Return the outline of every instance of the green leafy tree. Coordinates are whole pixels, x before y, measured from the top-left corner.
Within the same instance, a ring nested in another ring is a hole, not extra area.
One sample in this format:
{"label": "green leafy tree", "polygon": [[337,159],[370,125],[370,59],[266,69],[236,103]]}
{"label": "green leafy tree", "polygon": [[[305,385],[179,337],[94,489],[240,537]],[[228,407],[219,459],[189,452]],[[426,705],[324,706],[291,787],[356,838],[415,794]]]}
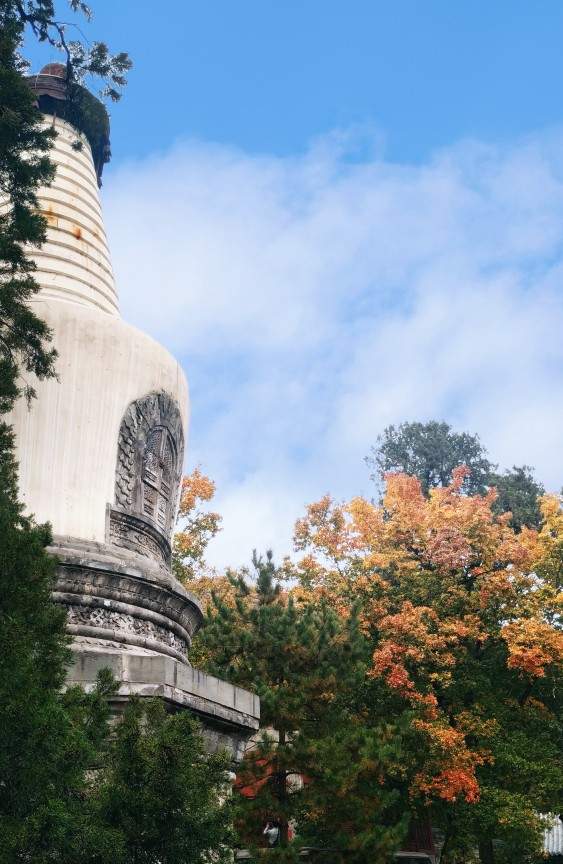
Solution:
{"label": "green leafy tree", "polygon": [[49,537],[44,527],[37,527],[24,520],[9,497],[0,490],[0,529],[2,540],[0,555],[0,704],[0,862],[29,861],[38,862],[75,861],[87,838],[98,848],[103,842],[104,831],[98,827],[94,830],[83,809],[83,801],[88,789],[88,770],[99,762],[101,747],[107,735],[107,699],[114,687],[107,676],[102,676],[94,694],[86,694],[79,688],[73,688],[61,697],[69,654],[65,629],[65,614],[52,601],[51,594],[55,573],[55,561],[43,548]]}
{"label": "green leafy tree", "polygon": [[539,529],[542,522],[541,508],[538,499],[545,494],[545,489],[542,484],[535,480],[532,467],[525,465],[520,467],[514,466],[511,470],[507,470],[502,473],[492,473],[489,479],[489,484],[497,489],[498,496],[492,507],[493,511],[498,515],[509,511],[512,515],[510,525],[518,532],[524,527]]}
{"label": "green leafy tree", "polygon": [[[65,615],[52,601],[51,594],[55,577],[55,562],[43,549],[50,538],[46,528],[34,526],[21,515],[20,507],[14,502],[15,482],[15,466],[5,459],[2,464],[2,486],[0,490],[0,640],[0,729],[0,854],[6,860],[18,860],[17,854],[31,844],[38,821],[52,799],[54,786],[60,794],[68,780],[68,762],[60,757],[67,744],[65,732],[68,723],[59,698],[69,657],[65,629]],[[74,769],[70,770],[70,780],[75,779]]]}
{"label": "green leafy tree", "polygon": [[391,425],[380,435],[366,460],[369,466],[375,470],[371,477],[384,489],[385,474],[401,472],[417,478],[426,497],[432,488],[446,487],[452,483],[454,469],[464,464],[471,470],[464,478],[462,490],[466,495],[485,494],[492,487],[497,488],[497,498],[492,510],[497,514],[512,512],[511,525],[517,532],[524,526],[538,529],[542,521],[538,499],[545,491],[543,486],[534,479],[532,468],[526,465],[499,473],[497,466],[489,461],[486,450],[476,435],[454,432],[447,422],[430,421],[426,423],[414,422],[401,423],[397,428]]}
{"label": "green leafy tree", "polygon": [[423,492],[427,497],[431,488],[448,486],[452,481],[452,471],[464,463],[472,472],[464,479],[464,491],[468,494],[483,494],[487,489],[489,477],[495,467],[487,458],[487,452],[476,435],[453,432],[451,426],[445,422],[430,421],[426,423],[414,422],[401,423],[397,428],[391,424],[378,436],[376,446],[371,448],[371,455],[366,458],[368,465],[374,469],[373,479],[383,483],[385,474],[402,472],[418,478]]}
{"label": "green leafy tree", "polygon": [[[9,18],[16,21],[20,29],[29,28],[38,41],[47,43],[53,48],[60,52],[66,67],[67,83],[88,84],[96,89],[100,98],[116,102],[122,97],[120,91],[126,84],[126,74],[132,66],[129,56],[123,52],[112,55],[106,43],[97,41],[86,44],[76,21],[61,20],[58,14],[58,4],[53,0],[2,0],[2,7]],[[83,15],[88,22],[92,19],[92,12],[89,6],[81,0],[68,0],[67,5],[72,13]],[[69,33],[80,34],[81,39],[69,39]]]}
{"label": "green leafy tree", "polygon": [[3,204],[0,214],[0,412],[8,411],[22,388],[31,397],[34,390],[28,382],[22,387],[20,377],[33,373],[38,379],[55,375],[56,353],[48,344],[52,336],[45,323],[32,312],[26,302],[39,290],[33,274],[35,266],[25,253],[26,247],[39,246],[45,240],[46,224],[38,209],[36,193],[38,188],[49,183],[55,173],[48,154],[53,136],[52,130],[41,130],[39,112],[33,108],[31,93],[22,75],[22,65],[16,53],[23,30],[11,4],[1,3],[0,8],[0,155],[0,194]]}

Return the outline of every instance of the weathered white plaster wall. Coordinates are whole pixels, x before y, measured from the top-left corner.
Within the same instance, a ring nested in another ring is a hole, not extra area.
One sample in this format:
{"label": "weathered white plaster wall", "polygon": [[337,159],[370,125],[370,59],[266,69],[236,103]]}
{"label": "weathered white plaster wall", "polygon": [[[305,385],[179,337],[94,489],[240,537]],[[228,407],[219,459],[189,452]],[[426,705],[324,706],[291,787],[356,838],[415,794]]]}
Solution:
{"label": "weathered white plaster wall", "polygon": [[[165,413],[162,421],[173,425],[176,446],[187,439],[189,404],[187,382],[177,362],[155,340],[121,321],[89,145],[76,152],[71,145],[78,135],[66,122],[54,120],[59,135],[53,156],[59,167],[53,186],[40,192],[40,205],[49,222],[47,244],[34,254],[41,291],[30,305],[53,331],[59,379],[33,383],[39,396],[29,409],[22,399],[6,419],[15,428],[21,500],[39,522],[50,521],[56,538],[53,547],[60,560],[54,597],[68,612],[68,629],[73,638],[74,667],[69,672],[69,682],[93,688],[99,668],[112,667],[120,690],[111,705],[116,714],[132,694],[160,698],[171,708],[192,711],[203,720],[208,748],[214,752],[226,746],[234,762],[242,758],[245,739],[259,728],[259,699],[251,694],[190,668],[187,649],[202,620],[201,604],[174,579],[168,562],[150,559],[140,545],[142,538],[137,534],[132,547],[106,541],[106,505],[115,503],[116,468],[121,421],[130,404],[152,393],[166,393],[176,404],[182,420]],[[127,485],[141,479],[133,457],[122,449],[120,463]],[[134,410],[145,411],[147,404],[166,400],[146,400]]]}
{"label": "weathered white plaster wall", "polygon": [[29,409],[21,399],[8,421],[15,425],[17,456],[20,465],[20,496],[26,507],[40,521],[51,521],[55,534],[102,542],[105,538],[106,503],[113,503],[119,428],[124,413],[131,402],[153,391],[164,391],[176,401],[184,421],[184,435],[186,439],[189,410],[187,383],[182,371],[172,356],[150,337],[112,315],[70,302],[49,298],[32,305],[54,331],[54,344],[60,354],[57,364],[59,379],[37,383],[38,397]]}
{"label": "weathered white plaster wall", "polygon": [[19,466],[20,498],[38,521],[51,521],[54,533],[102,543],[106,538],[106,504],[113,503],[119,428],[123,415],[131,402],[155,391],[165,392],[175,400],[183,419],[184,439],[187,443],[189,404],[186,378],[174,358],[152,338],[121,321],[90,148],[85,138],[81,152],[71,148],[78,135],[67,122],[46,117],[46,125],[54,124],[58,134],[53,154],[58,170],[52,186],[40,192],[40,206],[49,219],[48,240],[40,251],[32,253],[37,263],[36,277],[42,289],[31,306],[52,329],[59,358],[57,363],[58,381],[33,382],[38,396],[29,409],[22,399],[6,421],[14,425]]}

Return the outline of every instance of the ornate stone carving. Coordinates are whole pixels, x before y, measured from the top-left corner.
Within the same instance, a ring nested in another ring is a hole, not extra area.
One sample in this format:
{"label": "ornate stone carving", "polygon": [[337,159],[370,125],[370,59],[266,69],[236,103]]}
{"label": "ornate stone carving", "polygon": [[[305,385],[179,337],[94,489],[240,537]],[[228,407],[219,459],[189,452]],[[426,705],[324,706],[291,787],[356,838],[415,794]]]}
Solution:
{"label": "ornate stone carving", "polygon": [[175,466],[177,461],[176,448],[169,431],[164,426],[157,426],[151,430],[148,436],[143,456],[142,469],[142,499],[143,515],[155,521],[162,531],[167,532],[167,515],[171,509],[171,495],[173,491]]}
{"label": "ornate stone carving", "polygon": [[168,562],[170,557],[170,540],[175,519],[184,449],[184,440],[181,415],[176,404],[166,393],[152,393],[130,404],[124,415],[119,432],[115,490],[115,507],[111,508],[108,529],[108,541],[116,545],[120,545],[148,556]]}
{"label": "ornate stone carving", "polygon": [[170,543],[146,520],[111,507],[109,515],[109,538],[110,542],[130,549],[144,556],[162,560],[166,562],[170,559],[171,549]]}
{"label": "ornate stone carving", "polygon": [[147,637],[170,647],[183,654],[187,654],[188,647],[185,641],[172,631],[151,621],[141,619],[129,614],[125,614],[105,608],[94,608],[90,606],[68,605],[67,610],[68,623],[72,625],[81,625],[115,631],[124,635],[125,639],[130,636],[140,636]]}
{"label": "ornate stone carving", "polygon": [[123,550],[71,548],[53,547],[59,558],[58,576],[53,595],[56,602],[68,611],[68,630],[75,638],[99,640],[124,646],[129,651],[144,651],[171,656],[184,665],[188,663],[188,654],[192,639],[202,623],[203,615],[199,601],[166,573],[151,562],[141,563]]}
{"label": "ornate stone carving", "polygon": [[111,556],[98,551],[94,558],[92,549],[85,555],[82,550],[57,547],[50,547],[58,555],[60,562],[55,594],[57,601],[64,605],[94,606],[108,608],[147,619],[176,632],[189,644],[204,620],[199,601],[170,576],[163,581],[155,573],[152,566],[136,569],[120,549]]}

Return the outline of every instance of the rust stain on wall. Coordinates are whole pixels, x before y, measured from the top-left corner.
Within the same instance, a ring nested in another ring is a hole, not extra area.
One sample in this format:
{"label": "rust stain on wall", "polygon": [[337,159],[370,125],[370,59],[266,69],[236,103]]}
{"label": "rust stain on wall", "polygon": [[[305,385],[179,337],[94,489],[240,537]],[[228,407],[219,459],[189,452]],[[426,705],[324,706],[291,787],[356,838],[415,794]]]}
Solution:
{"label": "rust stain on wall", "polygon": [[52,206],[50,204],[47,209],[41,211],[47,220],[48,224],[55,227],[58,225],[58,218]]}

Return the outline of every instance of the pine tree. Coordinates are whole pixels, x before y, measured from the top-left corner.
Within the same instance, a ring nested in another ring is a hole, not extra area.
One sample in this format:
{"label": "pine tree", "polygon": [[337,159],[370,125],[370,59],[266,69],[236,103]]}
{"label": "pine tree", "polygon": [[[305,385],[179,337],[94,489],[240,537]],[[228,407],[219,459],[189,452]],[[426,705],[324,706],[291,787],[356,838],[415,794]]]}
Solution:
{"label": "pine tree", "polygon": [[242,793],[237,806],[239,840],[245,846],[260,845],[266,819],[279,822],[281,846],[287,845],[287,824],[293,817],[298,819],[299,844],[316,841],[365,855],[366,851],[390,852],[396,847],[405,827],[399,794],[392,787],[391,778],[399,779],[400,730],[393,723],[365,723],[373,693],[365,674],[369,658],[354,612],[341,618],[326,596],[304,603],[298,595],[283,589],[270,551],[264,559],[253,556],[256,584],[250,583],[247,573],[231,575],[235,598],[215,596],[214,610],[209,610],[206,629],[201,634],[208,671],[255,691],[261,699],[261,734],[245,757],[234,790]]}
{"label": "pine tree", "polygon": [[106,864],[196,864],[208,860],[210,852],[217,863],[227,859],[231,844],[231,818],[226,778],[229,765],[226,754],[208,755],[199,724],[186,712],[173,715],[167,713],[161,701],[153,700],[143,705],[138,697],[132,697],[116,726],[105,758],[104,765],[85,804],[99,849],[102,840],[105,855],[107,837],[113,837],[113,845],[107,858],[83,857],[84,864],[102,861]]}
{"label": "pine tree", "polygon": [[[48,153],[56,133],[51,129],[42,129],[40,112],[33,106],[33,98],[24,76],[28,65],[19,54],[26,27],[41,41],[62,52],[66,67],[66,79],[69,96],[87,95],[89,105],[97,103],[80,84],[89,79],[102,81],[101,96],[115,101],[120,98],[119,88],[126,84],[124,74],[132,65],[126,53],[111,56],[105,43],[95,42],[87,48],[78,40],[67,40],[73,25],[57,20],[54,0],[0,0],[0,198],[2,206],[0,214],[0,414],[8,411],[17,395],[23,391],[29,399],[35,395],[32,376],[40,380],[56,375],[56,351],[49,345],[52,335],[48,327],[32,310],[28,302],[40,288],[34,276],[35,264],[26,254],[26,249],[40,246],[46,239],[46,221],[38,207],[37,190],[51,183],[55,170]],[[69,0],[70,10],[92,16],[89,8],[80,0]]]}
{"label": "pine tree", "polygon": [[[21,389],[32,397],[33,389],[24,378],[32,372],[38,379],[55,375],[56,352],[47,345],[52,336],[46,324],[32,312],[26,303],[39,288],[34,276],[35,264],[26,256],[26,246],[39,246],[46,238],[46,221],[38,211],[37,189],[49,183],[54,175],[54,167],[47,156],[53,136],[52,130],[42,130],[40,113],[33,107],[32,94],[22,74],[23,65],[17,54],[23,27],[11,3],[1,2],[0,7],[0,157],[0,194],[3,206],[0,216],[0,412],[8,411]],[[4,447],[9,443],[4,436]]]}
{"label": "pine tree", "polygon": [[17,860],[15,850],[27,848],[43,811],[61,780],[60,748],[67,723],[59,698],[69,657],[65,627],[65,615],[52,601],[51,594],[55,577],[55,561],[43,551],[50,536],[46,528],[34,526],[21,516],[21,508],[14,502],[15,466],[5,458],[2,465],[3,483],[0,487],[0,623],[0,790],[0,854],[6,860]]}
{"label": "pine tree", "polygon": [[[18,495],[13,433],[5,422],[0,422],[0,862],[62,860],[80,821],[78,804],[86,782],[86,770],[93,756],[93,742],[85,728],[88,711],[101,694],[86,699],[80,711],[68,709],[67,699],[60,696],[70,658],[63,611],[53,603],[52,595],[56,574],[56,562],[45,550],[51,539],[50,526],[38,526],[23,514]],[[24,5],[16,0],[0,0],[0,301],[0,415],[10,410],[22,391],[30,398],[35,394],[29,380],[30,374],[41,380],[55,375],[56,352],[48,345],[52,334],[27,303],[38,290],[33,264],[25,252],[45,240],[45,220],[38,211],[37,190],[51,181],[55,171],[48,154],[54,132],[41,130],[41,115],[33,106],[32,95],[23,76],[26,66],[18,53],[26,24],[37,25],[39,16],[47,28],[52,5],[44,0],[33,0]]]}

